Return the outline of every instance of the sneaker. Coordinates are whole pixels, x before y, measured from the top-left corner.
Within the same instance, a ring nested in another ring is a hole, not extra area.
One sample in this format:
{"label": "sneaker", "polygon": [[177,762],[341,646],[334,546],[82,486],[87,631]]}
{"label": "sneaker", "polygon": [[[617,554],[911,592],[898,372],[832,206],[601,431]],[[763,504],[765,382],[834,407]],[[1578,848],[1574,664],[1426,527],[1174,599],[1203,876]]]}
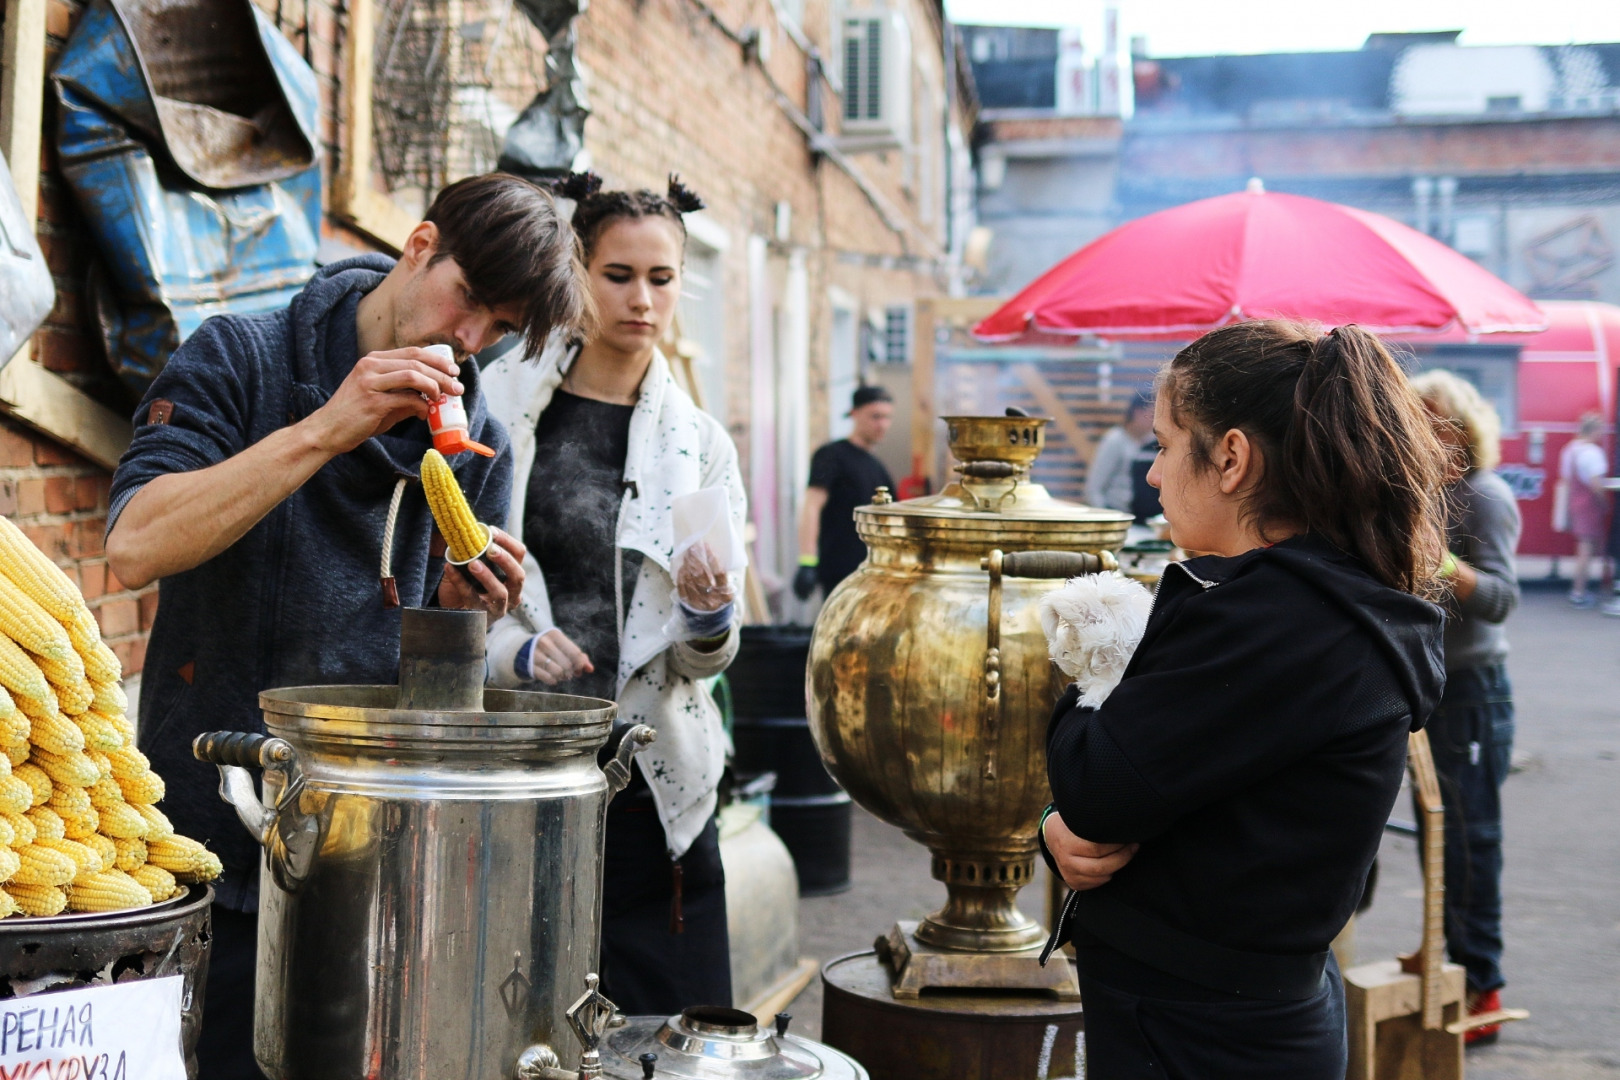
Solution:
{"label": "sneaker", "polygon": [[1620,618],[1620,596],[1603,603],[1600,608],[1601,613],[1606,616]]}
{"label": "sneaker", "polygon": [[[1469,993],[1468,998],[1468,1016],[1475,1016],[1496,1011],[1501,1008],[1499,989],[1480,993]],[[1465,1034],[1465,1046],[1489,1045],[1497,1042],[1502,1025],[1498,1023],[1468,1030]]]}
{"label": "sneaker", "polygon": [[1594,595],[1588,592],[1571,592],[1568,597],[1569,604],[1578,609],[1589,609],[1596,606],[1596,599]]}

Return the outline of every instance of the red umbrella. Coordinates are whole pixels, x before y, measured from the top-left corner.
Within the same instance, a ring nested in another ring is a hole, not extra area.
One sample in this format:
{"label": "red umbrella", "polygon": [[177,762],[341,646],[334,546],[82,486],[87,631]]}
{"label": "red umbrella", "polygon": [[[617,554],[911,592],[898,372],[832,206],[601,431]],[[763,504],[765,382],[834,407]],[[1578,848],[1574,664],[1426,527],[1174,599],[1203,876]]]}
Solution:
{"label": "red umbrella", "polygon": [[1257,180],[1246,191],[1203,200],[1149,215],[1112,230],[1052,268],[974,329],[975,337],[992,342],[1050,335],[1185,337],[1248,318],[1283,317],[1312,319],[1330,326],[1353,322],[1379,333],[1416,333],[1460,329],[1471,334],[1541,331],[1548,322],[1533,302],[1465,256],[1430,237],[1382,215],[1296,195],[1264,192]]}

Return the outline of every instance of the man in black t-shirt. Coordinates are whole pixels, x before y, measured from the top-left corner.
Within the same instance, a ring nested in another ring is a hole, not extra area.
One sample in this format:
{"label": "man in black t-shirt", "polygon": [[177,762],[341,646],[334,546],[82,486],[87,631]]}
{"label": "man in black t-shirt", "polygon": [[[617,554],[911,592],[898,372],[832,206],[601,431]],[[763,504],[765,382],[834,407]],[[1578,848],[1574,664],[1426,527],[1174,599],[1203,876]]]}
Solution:
{"label": "man in black t-shirt", "polygon": [[854,508],[869,504],[878,486],[895,488],[887,469],[871,452],[887,432],[893,418],[893,401],[888,391],[880,386],[861,386],[854,392],[850,414],[855,428],[848,438],[829,442],[817,450],[812,458],[809,481],[799,526],[800,554],[792,591],[802,600],[808,599],[819,583],[826,595],[865,559],[866,550],[854,527]]}

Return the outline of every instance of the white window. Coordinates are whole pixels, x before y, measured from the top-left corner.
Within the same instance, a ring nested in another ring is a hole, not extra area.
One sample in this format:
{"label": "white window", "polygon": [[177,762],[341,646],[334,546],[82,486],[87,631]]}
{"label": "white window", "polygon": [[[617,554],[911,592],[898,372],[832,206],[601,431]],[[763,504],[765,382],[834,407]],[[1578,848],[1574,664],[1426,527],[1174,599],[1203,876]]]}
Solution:
{"label": "white window", "polygon": [[882,335],[875,352],[884,364],[908,364],[911,359],[912,307],[908,304],[888,305],[883,312]]}
{"label": "white window", "polygon": [[859,366],[858,362],[859,332],[854,299],[840,290],[832,290],[832,320],[827,387],[828,437],[834,439],[848,437],[854,425],[847,415],[854,392],[859,384]]}

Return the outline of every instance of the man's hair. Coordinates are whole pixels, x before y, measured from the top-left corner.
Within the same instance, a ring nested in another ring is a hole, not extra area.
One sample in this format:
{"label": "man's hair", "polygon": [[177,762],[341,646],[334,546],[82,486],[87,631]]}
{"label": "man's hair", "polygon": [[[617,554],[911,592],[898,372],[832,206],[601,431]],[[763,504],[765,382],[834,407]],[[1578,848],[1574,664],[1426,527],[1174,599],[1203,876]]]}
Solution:
{"label": "man's hair", "polygon": [[1151,415],[1154,409],[1154,395],[1150,390],[1137,389],[1133,394],[1124,411],[1123,422],[1127,424],[1132,422],[1138,413],[1145,411]]}
{"label": "man's hair", "polygon": [[539,354],[552,330],[583,330],[592,319],[592,305],[575,235],[548,192],[527,180],[506,173],[492,173],[459,180],[441,190],[423,218],[438,228],[438,245],[429,265],[451,257],[459,266],[476,303],[493,308],[515,303],[523,310],[521,329],[530,352]]}

